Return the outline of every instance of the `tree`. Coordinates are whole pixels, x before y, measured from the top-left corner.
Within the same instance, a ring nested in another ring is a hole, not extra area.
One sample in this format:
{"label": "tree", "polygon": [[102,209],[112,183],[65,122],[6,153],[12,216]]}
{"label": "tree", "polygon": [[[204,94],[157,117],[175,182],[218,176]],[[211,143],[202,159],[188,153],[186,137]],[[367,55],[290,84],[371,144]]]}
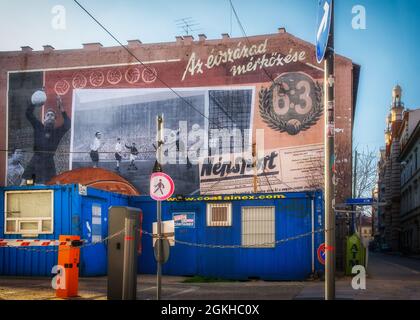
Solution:
{"label": "tree", "polygon": [[378,161],[377,154],[373,149],[366,148],[363,152],[359,153],[356,148],[355,155],[355,160],[357,156],[357,163],[355,175],[357,175],[353,178],[355,185],[353,186],[355,191],[353,196],[356,198],[371,197],[372,195],[372,190],[375,188],[377,180],[377,165]]}
{"label": "tree", "polygon": [[[349,154],[349,145],[341,143],[336,145],[335,150],[336,157],[335,164],[335,178],[336,182],[335,189],[336,201],[337,203],[345,201],[346,197],[350,196],[349,192],[353,186],[355,191],[353,197],[357,198],[370,197],[377,181],[377,156],[374,150],[367,148],[361,152],[356,151],[357,153],[357,164],[356,171],[354,171],[354,165],[356,165],[356,155],[353,161],[353,171],[350,169],[349,164],[351,160],[347,158]],[[324,189],[324,157],[310,157],[311,169],[308,174],[307,183],[309,189]],[[356,183],[356,185],[351,185],[352,181]],[[352,176],[354,172],[356,176]]]}

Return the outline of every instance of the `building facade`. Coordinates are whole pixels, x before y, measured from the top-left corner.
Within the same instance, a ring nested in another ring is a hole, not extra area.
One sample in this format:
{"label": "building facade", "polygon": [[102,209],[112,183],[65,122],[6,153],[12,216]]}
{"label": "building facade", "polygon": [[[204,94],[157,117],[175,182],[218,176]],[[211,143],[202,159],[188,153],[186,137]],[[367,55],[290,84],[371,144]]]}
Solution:
{"label": "building facade", "polygon": [[[109,170],[115,170],[143,194],[148,194],[149,178],[155,162],[156,118],[158,114],[164,113],[165,142],[164,154],[168,161],[163,168],[175,181],[175,195],[208,194],[297,192],[315,188],[317,181],[322,181],[324,130],[324,66],[316,62],[314,45],[295,37],[280,27],[277,33],[243,38],[232,38],[224,33],[221,39],[208,40],[204,34],[195,39],[191,36],[176,37],[176,42],[145,44],[138,40],[128,41],[126,47],[104,47],[99,43],[84,44],[82,49],[56,50],[47,44],[41,52],[24,46],[20,52],[0,52],[0,150],[0,184],[11,186],[34,176],[37,183],[43,184],[51,180],[54,175],[77,168],[97,166]],[[342,203],[351,196],[352,135],[360,67],[344,56],[335,55],[335,116],[337,203]],[[43,87],[47,98],[42,107],[31,105],[32,94]],[[337,261],[340,266],[343,257],[344,242],[338,238]],[[55,113],[55,123],[49,130],[45,124],[47,114]],[[338,221],[338,234],[342,237],[346,234],[344,222]],[[121,167],[117,163],[116,152],[121,158]],[[234,144],[222,145],[235,137]],[[117,146],[118,137],[123,145]]]}
{"label": "building facade", "polygon": [[417,254],[420,253],[420,108],[406,113],[401,131],[401,149],[400,161],[402,166],[401,181],[401,235],[401,248],[404,252]]}
{"label": "building facade", "polygon": [[[377,188],[377,194],[373,196],[378,202],[382,203],[386,203],[386,182],[385,176],[386,172],[385,170],[386,166],[386,149],[381,147],[379,154],[379,159],[377,167],[378,179]],[[385,237],[385,224],[386,210],[386,206],[374,206],[372,209],[374,214],[377,218],[377,232],[374,236],[378,243],[381,247],[387,244]]]}
{"label": "building facade", "polygon": [[[420,114],[418,110],[413,110],[405,109],[402,99],[402,91],[401,87],[397,85],[393,90],[392,97],[392,102],[389,114],[386,120],[387,126],[385,133],[385,148],[380,150],[380,158],[378,164],[378,200],[386,205],[377,209],[378,221],[379,237],[384,248],[394,251],[398,251],[403,249],[402,239],[403,235],[403,225],[408,218],[404,214],[412,207],[414,202],[410,192],[413,188],[416,178],[409,180],[413,185],[410,190],[410,185],[406,186],[408,176],[416,172],[406,170],[406,164],[401,157],[407,155],[413,159],[413,153],[406,151],[407,143],[415,125],[418,123]],[[408,230],[405,237],[412,234]],[[415,165],[415,161],[413,160],[411,165]]]}

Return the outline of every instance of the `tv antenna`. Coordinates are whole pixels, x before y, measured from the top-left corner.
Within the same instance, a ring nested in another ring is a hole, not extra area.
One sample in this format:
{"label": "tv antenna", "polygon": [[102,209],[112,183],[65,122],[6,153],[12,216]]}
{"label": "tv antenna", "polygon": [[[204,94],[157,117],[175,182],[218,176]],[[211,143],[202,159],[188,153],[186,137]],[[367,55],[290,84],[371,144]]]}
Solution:
{"label": "tv antenna", "polygon": [[187,17],[183,18],[175,20],[175,22],[178,28],[179,28],[183,31],[185,35],[189,35],[194,32],[196,32],[200,30],[202,30],[202,28],[197,28],[198,25],[199,27],[199,23],[195,21],[192,17]]}

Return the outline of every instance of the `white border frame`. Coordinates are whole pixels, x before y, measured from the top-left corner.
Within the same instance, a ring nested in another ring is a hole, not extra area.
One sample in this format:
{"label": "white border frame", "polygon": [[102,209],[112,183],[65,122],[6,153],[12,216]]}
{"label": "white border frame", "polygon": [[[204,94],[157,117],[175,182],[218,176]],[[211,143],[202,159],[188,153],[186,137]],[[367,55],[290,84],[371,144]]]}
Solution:
{"label": "white border frame", "polygon": [[[6,111],[5,136],[5,149],[8,150],[9,144],[9,88],[9,74],[20,73],[43,72],[43,86],[45,86],[45,72],[54,71],[72,70],[101,68],[138,65],[142,64],[139,62],[132,62],[130,63],[107,64],[103,65],[79,66],[70,67],[52,68],[31,69],[17,70],[11,70],[7,71],[6,76],[6,108],[5,113]],[[178,62],[182,59],[168,59],[166,60],[159,60],[145,61],[142,63],[146,65],[150,64],[165,63]],[[8,160],[8,152],[4,152],[5,156],[5,165],[4,186],[7,186]]]}
{"label": "white border frame", "polygon": [[[204,92],[204,114],[205,116],[204,123],[206,135],[205,143],[204,147],[207,155],[203,158],[207,158],[209,149],[209,142],[208,138],[209,128],[209,91],[214,90],[224,90],[228,91],[251,90],[251,108],[249,128],[250,133],[249,136],[249,145],[252,145],[254,126],[254,114],[256,90],[256,86],[242,86],[238,85],[232,86],[206,86],[171,88],[178,93],[195,91]],[[75,96],[78,91],[84,91],[89,90],[93,91],[98,89],[74,89],[72,99],[72,110],[70,147],[69,164],[69,170],[72,170],[74,139],[74,118],[76,110],[75,105]],[[161,88],[104,88],[100,90],[131,90],[153,94],[155,92],[173,92],[165,86]],[[242,136],[244,139],[244,135],[242,131]]]}

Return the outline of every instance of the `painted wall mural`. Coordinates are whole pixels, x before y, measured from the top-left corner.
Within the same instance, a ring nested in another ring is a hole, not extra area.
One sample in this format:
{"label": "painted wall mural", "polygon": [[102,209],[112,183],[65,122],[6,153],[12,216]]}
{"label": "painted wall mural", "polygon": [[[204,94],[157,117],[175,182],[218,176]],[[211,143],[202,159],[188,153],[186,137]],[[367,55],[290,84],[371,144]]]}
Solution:
{"label": "painted wall mural", "polygon": [[[153,63],[146,67],[136,64],[65,69],[52,69],[34,72],[15,72],[9,74],[8,117],[8,142],[7,185],[19,185],[32,176],[40,184],[46,183],[56,174],[79,167],[99,167],[116,172],[134,184],[141,193],[147,193],[149,177],[155,162],[156,115],[164,113],[165,157],[164,170],[174,178],[177,194],[211,194],[286,191],[299,191],[310,188],[308,173],[323,154],[323,99],[323,71],[311,65],[306,50],[286,47],[273,50],[268,39],[254,44],[236,43],[221,49],[211,49],[206,56],[193,50],[187,59]],[[30,102],[35,91],[44,89],[47,100],[40,106]]]}
{"label": "painted wall mural", "polygon": [[322,90],[321,86],[310,77],[303,73],[294,72],[282,75],[276,79],[270,88],[265,88],[260,91],[259,98],[259,107],[261,116],[270,128],[282,132],[286,132],[290,135],[295,135],[304,130],[307,130],[317,122],[323,113]]}

